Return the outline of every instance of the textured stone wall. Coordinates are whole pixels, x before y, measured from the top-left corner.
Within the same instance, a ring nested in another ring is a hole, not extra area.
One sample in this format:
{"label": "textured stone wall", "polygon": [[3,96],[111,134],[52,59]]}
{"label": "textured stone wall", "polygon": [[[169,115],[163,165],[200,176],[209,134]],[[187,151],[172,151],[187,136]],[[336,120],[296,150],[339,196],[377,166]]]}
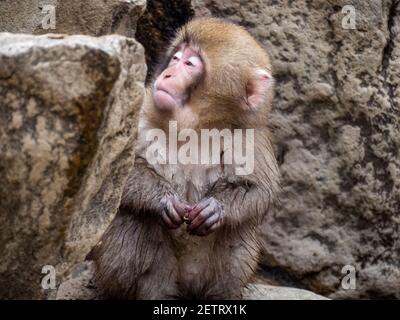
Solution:
{"label": "textured stone wall", "polygon": [[[145,9],[146,4],[146,0],[90,0],[86,1],[78,0],[2,0],[0,3],[0,32],[28,33],[33,34],[58,33],[73,34],[81,34],[97,36],[113,33],[132,37],[135,33],[137,21]],[[55,19],[55,28],[45,29],[48,23],[49,11],[46,6],[50,6],[54,7]]]}

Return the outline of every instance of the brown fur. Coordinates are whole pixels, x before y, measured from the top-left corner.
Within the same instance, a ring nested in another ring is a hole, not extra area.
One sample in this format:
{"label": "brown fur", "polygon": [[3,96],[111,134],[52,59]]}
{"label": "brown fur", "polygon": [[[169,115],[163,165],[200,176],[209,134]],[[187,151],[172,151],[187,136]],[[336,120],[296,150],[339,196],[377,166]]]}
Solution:
{"label": "brown fur", "polygon": [[[273,202],[278,185],[279,175],[267,126],[272,97],[272,83],[258,109],[254,111],[242,107],[246,98],[246,83],[253,68],[271,69],[268,55],[243,28],[217,19],[197,19],[182,28],[168,51],[167,59],[171,57],[176,47],[184,41],[200,49],[206,67],[204,77],[192,91],[187,109],[179,113],[164,113],[155,108],[151,96],[151,87],[147,88],[147,96],[143,106],[139,128],[141,136],[134,166],[124,190],[119,211],[100,242],[93,250],[93,256],[97,266],[97,280],[108,296],[116,298],[149,299],[215,299],[240,298],[243,287],[247,284],[256,269],[258,256],[261,248],[260,225]],[[192,128],[196,130],[204,128],[232,129],[241,128],[255,128],[255,167],[252,175],[236,176],[231,165],[149,165],[144,156],[146,144],[143,140],[144,133],[151,128],[167,129],[168,120],[178,120],[178,128]],[[197,203],[203,198],[212,196],[223,205],[223,225],[213,233],[205,237],[189,235],[183,225],[175,230],[168,229],[160,222],[159,213],[162,209],[160,201],[166,194],[172,194],[189,203]]]}

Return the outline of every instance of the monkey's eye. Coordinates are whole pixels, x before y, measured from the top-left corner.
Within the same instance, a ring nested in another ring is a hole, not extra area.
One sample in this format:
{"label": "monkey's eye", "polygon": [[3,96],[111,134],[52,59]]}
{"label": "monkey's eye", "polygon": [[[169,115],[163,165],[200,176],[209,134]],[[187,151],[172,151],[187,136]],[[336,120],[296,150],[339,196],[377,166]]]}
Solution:
{"label": "monkey's eye", "polygon": [[179,61],[182,57],[182,52],[181,51],[177,52],[173,57],[172,60]]}
{"label": "monkey's eye", "polygon": [[200,58],[196,56],[191,56],[193,57],[190,57],[186,63],[189,66],[197,66],[201,64],[201,62]]}

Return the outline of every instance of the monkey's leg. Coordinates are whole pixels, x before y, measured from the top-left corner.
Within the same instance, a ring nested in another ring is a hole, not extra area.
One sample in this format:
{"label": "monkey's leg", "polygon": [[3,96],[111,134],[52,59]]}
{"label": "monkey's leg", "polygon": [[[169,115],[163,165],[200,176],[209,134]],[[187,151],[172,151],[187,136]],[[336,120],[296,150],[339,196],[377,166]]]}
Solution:
{"label": "monkey's leg", "polygon": [[257,232],[257,227],[254,226],[235,231],[236,233],[227,232],[223,234],[216,241],[216,245],[214,253],[216,262],[214,266],[215,272],[215,287],[211,290],[218,299],[242,299],[243,290],[257,269],[258,259],[261,247],[261,243],[258,239]]}
{"label": "monkey's leg", "polygon": [[165,232],[160,225],[153,221],[139,220],[130,212],[120,210],[106,231],[101,240],[91,253],[96,265],[96,281],[107,296],[111,298],[124,299],[167,299],[176,295],[175,280],[175,268],[176,262],[174,256],[169,247]]}

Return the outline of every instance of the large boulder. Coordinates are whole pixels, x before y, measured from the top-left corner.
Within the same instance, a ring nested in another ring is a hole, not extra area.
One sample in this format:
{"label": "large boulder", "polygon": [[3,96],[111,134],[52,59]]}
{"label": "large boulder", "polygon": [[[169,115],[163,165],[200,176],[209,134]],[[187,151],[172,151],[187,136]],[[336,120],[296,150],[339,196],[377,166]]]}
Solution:
{"label": "large boulder", "polygon": [[0,250],[0,298],[37,298],[47,296],[50,292],[42,289],[41,280],[47,274],[41,274],[43,266],[50,265],[55,268],[58,284],[66,270],[73,264],[83,259],[97,241],[116,212],[127,173],[133,164],[133,150],[136,137],[136,120],[143,96],[143,84],[146,71],[143,47],[134,40],[119,36],[108,36],[97,38],[85,36],[36,36],[2,33],[0,37]]}
{"label": "large boulder", "polygon": [[2,0],[0,3],[0,32],[11,32],[36,34],[53,33],[81,34],[97,36],[114,33],[131,37],[135,34],[137,20],[144,11],[146,4],[146,0],[92,0],[88,1],[76,0],[31,0],[27,1]]}
{"label": "large boulder", "polygon": [[[282,176],[282,189],[280,205],[265,226],[265,264],[272,275],[333,297],[373,297],[400,298],[400,53],[400,4],[398,0],[294,1],[279,0],[271,1],[254,1],[192,0],[196,15],[214,15],[228,18],[246,27],[271,52],[276,80],[275,119],[275,131]],[[356,271],[356,290],[344,290],[340,284],[344,275],[340,272],[345,265],[352,265]],[[355,10],[355,29],[345,29],[352,25],[346,23],[351,15],[345,5],[352,5]]]}

